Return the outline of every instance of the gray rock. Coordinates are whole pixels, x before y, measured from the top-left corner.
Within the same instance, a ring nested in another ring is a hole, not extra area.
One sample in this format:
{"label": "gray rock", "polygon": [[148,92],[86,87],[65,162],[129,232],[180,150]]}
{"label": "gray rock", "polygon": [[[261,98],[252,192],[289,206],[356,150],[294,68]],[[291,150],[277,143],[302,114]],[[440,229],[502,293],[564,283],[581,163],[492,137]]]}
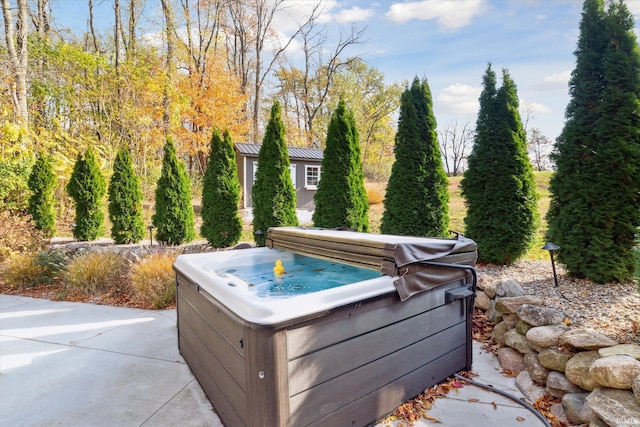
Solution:
{"label": "gray rock", "polygon": [[485,293],[490,299],[494,299],[496,296],[497,289],[498,285],[502,282],[498,281],[494,281],[496,280],[483,284],[483,289]]}
{"label": "gray rock", "polygon": [[567,345],[576,349],[593,350],[597,350],[604,347],[610,347],[616,344],[612,339],[590,328],[584,329],[574,329],[566,332],[559,338],[559,345]]}
{"label": "gray rock", "polygon": [[524,355],[524,362],[532,380],[539,384],[545,385],[549,371],[548,369],[541,365],[535,352],[531,352]]}
{"label": "gray rock", "polygon": [[619,355],[603,357],[593,362],[589,370],[589,375],[600,385],[604,387],[631,390],[633,382],[640,374],[640,362],[632,357],[627,355]]}
{"label": "gray rock", "polygon": [[587,402],[591,409],[606,423],[612,427],[626,427],[639,425],[640,421],[640,406],[630,391],[604,388],[596,388],[587,398]]}
{"label": "gray rock", "polygon": [[497,312],[495,308],[495,300],[490,300],[490,306],[488,311],[487,312],[488,320],[492,322],[497,323],[501,321],[502,319],[502,313]]}
{"label": "gray rock", "polygon": [[513,329],[517,323],[518,319],[518,316],[514,313],[512,314],[503,314],[502,318],[504,322],[508,325],[508,329]]}
{"label": "gray rock", "polygon": [[530,376],[529,372],[526,370],[522,370],[516,378],[516,386],[522,393],[527,401],[531,403],[535,403],[539,399],[545,397],[545,389],[534,382]]}
{"label": "gray rock", "polygon": [[514,349],[509,347],[505,347],[498,350],[497,356],[501,367],[505,371],[516,373],[526,370],[526,367],[524,363],[524,357],[521,353]]}
{"label": "gray rock", "polygon": [[578,424],[588,423],[592,420],[596,418],[596,414],[590,409],[589,405],[586,404],[586,400],[590,393],[567,393],[562,398],[562,405],[567,418],[572,422]]}
{"label": "gray rock", "polygon": [[552,349],[546,349],[538,353],[538,358],[541,364],[548,369],[561,372],[565,371],[567,362],[573,355],[573,353],[567,353],[560,350]]}
{"label": "gray rock", "polygon": [[561,425],[569,425],[570,422],[564,412],[563,406],[561,403],[557,403],[550,406],[550,413],[555,416],[558,421],[559,421]]}
{"label": "gray rock", "polygon": [[516,312],[520,319],[534,326],[542,326],[562,323],[566,317],[565,314],[557,310],[547,307],[543,307],[535,305],[525,304],[520,307]]}
{"label": "gray rock", "polygon": [[634,344],[620,344],[610,347],[606,347],[598,349],[600,356],[603,357],[620,354],[628,355],[636,359],[636,360],[640,360],[640,345]]}
{"label": "gray rock", "polygon": [[500,297],[511,297],[524,296],[525,294],[524,290],[517,281],[511,279],[501,281],[496,290],[496,295]]}
{"label": "gray rock", "polygon": [[526,337],[526,334],[533,326],[521,320],[518,320],[518,321],[515,328],[518,333]]}
{"label": "gray rock", "polygon": [[483,272],[477,272],[477,288],[480,290],[484,290],[486,285],[494,281],[493,277],[492,277],[487,274]]}
{"label": "gray rock", "polygon": [[588,427],[610,427],[609,425],[596,416],[596,418],[592,420],[591,421],[588,425]]}
{"label": "gray rock", "polygon": [[632,391],[635,397],[639,404],[640,404],[640,376],[639,376],[635,378],[632,384]]}
{"label": "gray rock", "polygon": [[570,382],[563,373],[556,371],[549,371],[546,381],[546,385],[548,393],[551,395],[558,398],[562,398],[565,394],[570,393],[581,393],[585,391],[580,387]]}
{"label": "gray rock", "polygon": [[519,308],[524,304],[534,305],[538,305],[542,304],[542,299],[538,297],[530,296],[517,296],[515,297],[501,297],[496,299],[496,303],[495,308],[498,312],[505,314],[509,314],[516,313]]}
{"label": "gray rock", "polygon": [[589,370],[594,361],[599,358],[598,351],[587,351],[583,352],[577,353],[570,359],[566,362],[565,374],[568,380],[586,390],[590,391],[597,387],[598,383],[589,375]]}
{"label": "gray rock", "polygon": [[477,293],[475,300],[475,307],[484,311],[488,310],[489,309],[491,300],[489,298],[482,290],[478,290]]}
{"label": "gray rock", "polygon": [[504,347],[505,345],[505,336],[506,332],[510,329],[506,323],[507,322],[503,321],[494,326],[492,333],[492,336],[500,347]]}
{"label": "gray rock", "polygon": [[558,345],[560,336],[569,330],[568,326],[560,324],[561,325],[553,325],[533,327],[526,332],[526,337],[531,345],[544,348],[556,346]]}
{"label": "gray rock", "polygon": [[510,329],[505,335],[505,344],[510,347],[515,349],[523,354],[528,353],[533,351],[528,344],[527,340],[524,336],[519,334],[515,329]]}

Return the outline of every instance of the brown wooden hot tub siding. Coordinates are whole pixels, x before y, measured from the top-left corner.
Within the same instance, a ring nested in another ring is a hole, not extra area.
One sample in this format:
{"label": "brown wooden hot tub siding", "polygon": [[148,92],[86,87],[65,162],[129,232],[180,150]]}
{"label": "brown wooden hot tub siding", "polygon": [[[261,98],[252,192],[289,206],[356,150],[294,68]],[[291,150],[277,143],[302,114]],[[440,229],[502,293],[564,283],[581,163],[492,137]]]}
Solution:
{"label": "brown wooden hot tub siding", "polygon": [[370,424],[390,413],[399,405],[456,372],[471,368],[471,325],[468,313],[469,297],[445,305],[445,291],[465,284],[464,280],[458,280],[419,294],[401,303],[396,292],[269,327],[247,323],[233,314],[186,276],[177,271],[178,326],[180,351],[226,426],[362,426]]}

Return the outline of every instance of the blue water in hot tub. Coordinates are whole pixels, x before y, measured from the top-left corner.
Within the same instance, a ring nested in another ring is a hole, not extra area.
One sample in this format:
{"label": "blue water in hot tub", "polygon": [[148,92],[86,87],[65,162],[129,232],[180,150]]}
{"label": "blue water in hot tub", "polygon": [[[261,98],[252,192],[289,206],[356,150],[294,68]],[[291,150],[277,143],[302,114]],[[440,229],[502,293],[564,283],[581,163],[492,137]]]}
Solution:
{"label": "blue water in hot tub", "polygon": [[248,283],[250,290],[260,297],[285,297],[310,293],[379,277],[381,273],[377,271],[302,255],[294,254],[293,260],[284,260],[282,264],[286,274],[278,275],[274,274],[273,269],[275,263],[271,262],[218,269],[217,272],[236,276]]}

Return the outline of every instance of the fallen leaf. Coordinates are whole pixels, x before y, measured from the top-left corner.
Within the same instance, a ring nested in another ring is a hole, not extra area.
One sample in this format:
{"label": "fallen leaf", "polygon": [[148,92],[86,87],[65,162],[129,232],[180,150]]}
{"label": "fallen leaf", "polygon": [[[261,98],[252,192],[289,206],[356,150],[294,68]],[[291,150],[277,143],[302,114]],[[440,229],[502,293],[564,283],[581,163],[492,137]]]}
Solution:
{"label": "fallen leaf", "polygon": [[527,420],[523,417],[519,416],[515,419],[520,422]]}
{"label": "fallen leaf", "polygon": [[479,402],[479,399],[475,398],[469,398],[468,401],[471,402]]}
{"label": "fallen leaf", "polygon": [[427,414],[423,414],[423,418],[424,418],[433,423],[434,423],[438,424],[442,422],[438,419]]}
{"label": "fallen leaf", "polygon": [[497,410],[497,404],[495,402],[491,402],[494,409],[495,410]]}

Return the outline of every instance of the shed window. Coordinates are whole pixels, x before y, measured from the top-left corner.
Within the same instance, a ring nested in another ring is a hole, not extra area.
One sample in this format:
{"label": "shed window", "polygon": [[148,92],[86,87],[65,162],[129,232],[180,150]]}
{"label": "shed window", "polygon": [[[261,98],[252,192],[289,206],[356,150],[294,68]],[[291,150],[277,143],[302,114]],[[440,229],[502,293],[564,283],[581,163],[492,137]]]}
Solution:
{"label": "shed window", "polygon": [[[294,189],[298,188],[297,187],[296,182],[296,164],[290,164],[290,174],[292,182]],[[258,162],[254,161],[253,164],[253,184],[255,184],[256,179],[256,175],[258,167]]]}
{"label": "shed window", "polygon": [[320,180],[321,170],[321,166],[311,165],[305,165],[305,189],[312,190],[317,190],[318,185]]}

